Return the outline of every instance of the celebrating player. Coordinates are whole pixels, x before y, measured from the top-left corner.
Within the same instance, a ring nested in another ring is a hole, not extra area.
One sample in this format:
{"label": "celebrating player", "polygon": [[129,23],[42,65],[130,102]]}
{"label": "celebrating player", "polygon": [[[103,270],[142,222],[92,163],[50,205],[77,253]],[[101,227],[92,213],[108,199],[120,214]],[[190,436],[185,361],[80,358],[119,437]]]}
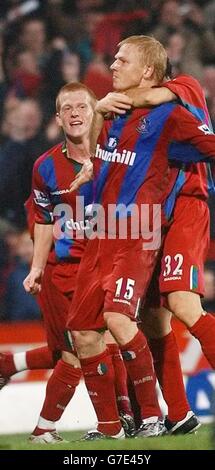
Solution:
{"label": "celebrating player", "polygon": [[[152,368],[149,368],[147,343],[143,333],[139,331],[135,321],[141,296],[145,294],[155,265],[158,245],[143,250],[143,235],[140,230],[137,238],[137,225],[141,226],[141,205],[148,204],[152,210],[153,204],[161,204],[163,210],[164,203],[174,184],[179,170],[170,171],[167,157],[179,158],[178,143],[189,143],[207,156],[215,156],[214,135],[204,135],[205,129],[200,129],[199,122],[184,109],[175,103],[168,103],[150,110],[146,109],[122,114],[115,119],[106,122],[98,141],[94,160],[95,202],[102,204],[106,217],[106,228],[100,239],[90,240],[83,257],[78,275],[78,285],[73,298],[68,325],[71,329],[75,340],[87,387],[94,403],[99,422],[97,430],[91,434],[92,438],[100,438],[103,434],[114,436],[120,433],[120,425],[113,393],[112,378],[106,350],[99,330],[106,325],[118,342],[126,364],[128,374],[134,386],[143,421],[136,435],[144,436],[150,427],[153,436],[161,433],[158,410],[154,401],[154,417],[144,401],[143,384],[148,383],[148,396],[152,396],[153,382]],[[153,38],[136,35],[121,42],[112,67],[114,89],[120,93],[134,86],[148,87],[156,86],[162,82],[166,72],[167,62],[166,52],[160,43]],[[119,232],[113,240],[113,219],[108,233],[110,218],[110,207],[116,210],[116,225],[120,225],[121,220],[127,222],[128,234],[127,239],[120,239]],[[179,155],[182,161],[195,160],[196,153],[192,150],[189,154]],[[109,406],[101,407],[107,387],[109,391]],[[100,112],[103,113],[103,102],[100,101]],[[86,274],[91,275],[87,282]],[[98,372],[105,369],[103,375]],[[132,225],[135,221],[135,231]]]}

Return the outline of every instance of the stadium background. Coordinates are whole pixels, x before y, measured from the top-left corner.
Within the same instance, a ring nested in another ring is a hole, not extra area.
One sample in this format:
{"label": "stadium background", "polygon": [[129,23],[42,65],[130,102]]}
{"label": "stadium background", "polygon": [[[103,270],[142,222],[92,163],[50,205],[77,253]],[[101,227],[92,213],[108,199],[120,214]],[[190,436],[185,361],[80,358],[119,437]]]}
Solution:
{"label": "stadium background", "polygon": [[[164,44],[173,65],[173,74],[188,73],[196,77],[204,88],[213,125],[215,120],[215,0],[178,1],[172,0],[34,0],[27,1],[5,0],[0,2],[0,230],[0,351],[29,349],[43,343],[45,339],[39,310],[33,298],[24,292],[22,281],[28,272],[32,253],[32,246],[26,228],[26,222],[23,204],[30,192],[32,166],[37,157],[44,151],[62,139],[54,119],[54,107],[56,92],[66,82],[81,80],[93,89],[99,99],[111,90],[111,76],[109,68],[117,43],[123,38],[132,34],[152,34]],[[1,393],[0,433],[31,431],[36,421],[42,402],[48,372],[35,371],[18,374]],[[187,392],[193,411],[206,421],[211,418],[210,405],[215,383],[215,373],[211,372],[196,342],[180,324],[175,322],[175,328],[180,348]],[[90,427],[95,422],[95,416],[82,385],[74,401],[63,417],[59,428],[68,429]],[[210,197],[209,204],[211,215],[211,244],[205,269],[206,294],[202,305],[211,312],[215,312],[215,197]]]}

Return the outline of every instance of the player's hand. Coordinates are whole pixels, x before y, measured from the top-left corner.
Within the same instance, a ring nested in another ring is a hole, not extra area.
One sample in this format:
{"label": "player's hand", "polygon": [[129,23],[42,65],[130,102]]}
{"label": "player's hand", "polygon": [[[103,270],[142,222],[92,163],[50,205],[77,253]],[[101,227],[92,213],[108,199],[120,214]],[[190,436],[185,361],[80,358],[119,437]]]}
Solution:
{"label": "player's hand", "polygon": [[38,294],[41,290],[41,283],[43,274],[43,270],[40,268],[31,268],[31,270],[27,277],[24,279],[23,284],[25,291],[33,295]]}
{"label": "player's hand", "polygon": [[130,110],[132,105],[132,99],[124,94],[115,92],[109,92],[105,97],[98,101],[95,110],[103,115],[110,113],[125,114],[127,110]]}
{"label": "player's hand", "polygon": [[83,184],[89,181],[93,178],[93,164],[90,159],[85,161],[80,172],[77,174],[75,178],[70,185],[70,192],[72,192],[76,190]]}

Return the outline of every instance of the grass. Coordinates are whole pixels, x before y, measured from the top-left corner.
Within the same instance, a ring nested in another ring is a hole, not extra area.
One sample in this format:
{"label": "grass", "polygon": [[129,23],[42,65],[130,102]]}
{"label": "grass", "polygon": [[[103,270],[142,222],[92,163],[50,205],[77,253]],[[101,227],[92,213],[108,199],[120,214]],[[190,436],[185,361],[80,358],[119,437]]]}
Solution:
{"label": "grass", "polygon": [[82,441],[78,441],[83,434],[82,432],[66,432],[60,434],[70,442],[61,444],[49,445],[37,445],[28,443],[28,434],[0,435],[0,449],[3,450],[80,450],[132,450],[136,449],[141,450],[215,450],[215,443],[212,438],[212,425],[202,425],[197,434],[184,435],[178,436],[165,436],[157,438],[127,439],[119,441],[106,440],[90,442]]}

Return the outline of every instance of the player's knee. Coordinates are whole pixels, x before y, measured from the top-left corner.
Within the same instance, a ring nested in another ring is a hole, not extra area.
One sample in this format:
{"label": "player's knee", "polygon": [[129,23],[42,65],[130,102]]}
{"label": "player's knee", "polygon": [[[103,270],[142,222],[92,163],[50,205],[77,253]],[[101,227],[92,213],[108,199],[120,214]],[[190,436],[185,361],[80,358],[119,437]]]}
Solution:
{"label": "player's knee", "polygon": [[140,329],[144,332],[148,339],[149,338],[161,338],[166,335],[170,333],[171,329],[171,314],[166,309],[162,308],[158,309],[149,309],[146,311],[144,311],[141,328]]}
{"label": "player's knee", "polygon": [[199,295],[192,292],[175,292],[168,295],[168,300],[169,308],[176,317],[187,325],[188,327],[191,326],[198,320],[202,313],[202,308],[200,299]]}
{"label": "player's knee", "polygon": [[92,356],[102,353],[106,346],[101,334],[95,331],[90,330],[88,331],[79,331],[73,332],[73,337],[78,355],[79,359]]}
{"label": "player's knee", "polygon": [[93,335],[92,337],[91,331],[75,331],[73,332],[73,336],[77,350],[78,349],[88,346],[90,346],[91,343],[92,345],[93,339]]}
{"label": "player's knee", "polygon": [[186,317],[187,311],[187,306],[184,301],[182,297],[177,295],[170,295],[168,300],[169,304],[169,307],[173,314],[179,319],[183,321]]}
{"label": "player's knee", "polygon": [[136,322],[133,321],[128,317],[122,314],[115,313],[111,312],[106,312],[105,314],[104,312],[104,317],[107,327],[117,342],[122,345],[125,344],[131,340],[134,336],[138,330],[137,327]]}

